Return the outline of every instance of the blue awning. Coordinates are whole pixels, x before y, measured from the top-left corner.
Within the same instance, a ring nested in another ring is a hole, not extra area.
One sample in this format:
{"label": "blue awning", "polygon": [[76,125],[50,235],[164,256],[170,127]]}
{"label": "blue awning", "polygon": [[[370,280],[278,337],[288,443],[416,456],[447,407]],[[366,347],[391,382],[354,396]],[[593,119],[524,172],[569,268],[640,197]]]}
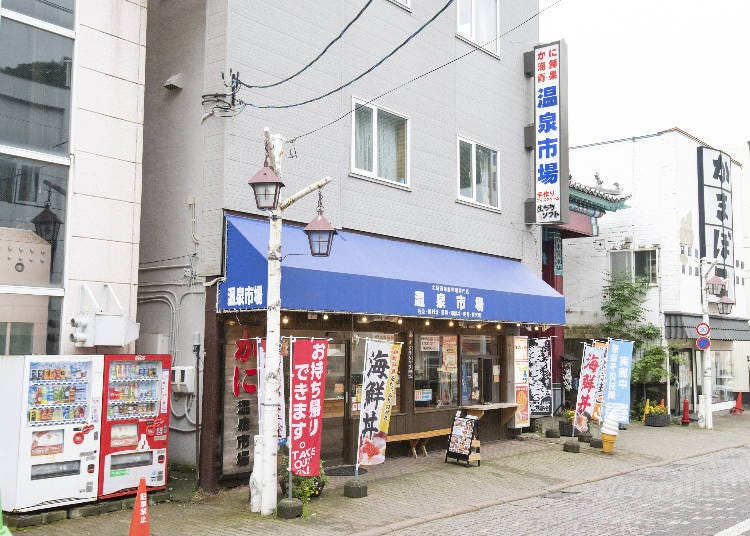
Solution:
{"label": "blue awning", "polygon": [[[335,234],[330,257],[311,257],[307,239],[301,227],[284,225],[281,297],[283,309],[470,320],[564,324],[564,297],[519,262],[491,256],[341,231]],[[226,279],[219,284],[217,311],[222,312],[265,309],[267,290],[267,255],[269,230],[267,221],[228,215],[226,219]]]}

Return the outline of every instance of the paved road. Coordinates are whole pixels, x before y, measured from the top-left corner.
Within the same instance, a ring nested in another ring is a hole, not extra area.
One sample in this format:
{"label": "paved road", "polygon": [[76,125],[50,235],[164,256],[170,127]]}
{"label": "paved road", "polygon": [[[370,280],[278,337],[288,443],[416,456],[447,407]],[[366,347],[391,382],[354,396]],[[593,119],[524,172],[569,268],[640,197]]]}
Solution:
{"label": "paved road", "polygon": [[[444,452],[436,441],[426,458],[390,457],[384,465],[370,467],[366,476],[370,492],[365,499],[343,498],[343,484],[352,477],[332,477],[322,496],[311,503],[308,517],[288,521],[263,518],[249,512],[247,486],[183,502],[163,503],[150,508],[152,534],[159,536],[283,534],[287,536],[336,535],[378,536],[390,533],[443,535],[459,528],[461,534],[595,534],[599,536],[654,533],[663,529],[675,534],[712,534],[750,518],[735,500],[750,504],[744,490],[750,489],[750,410],[741,416],[715,415],[715,429],[711,431],[677,425],[655,429],[636,422],[619,434],[613,455],[583,444],[579,454],[563,452],[562,445],[568,438],[548,439],[538,434],[525,434],[521,439],[481,443],[482,467],[444,463]],[[13,530],[14,536],[126,536],[132,512],[121,511],[94,517],[71,519],[24,530]],[[604,511],[614,505],[613,514]]]}
{"label": "paved road", "polygon": [[522,535],[529,534],[593,536],[612,535],[711,535],[727,529],[726,536],[750,533],[750,447],[742,447],[640,470],[593,483],[576,486],[542,496],[485,508],[461,515],[420,524],[392,533],[403,536],[458,534],[503,534]]}

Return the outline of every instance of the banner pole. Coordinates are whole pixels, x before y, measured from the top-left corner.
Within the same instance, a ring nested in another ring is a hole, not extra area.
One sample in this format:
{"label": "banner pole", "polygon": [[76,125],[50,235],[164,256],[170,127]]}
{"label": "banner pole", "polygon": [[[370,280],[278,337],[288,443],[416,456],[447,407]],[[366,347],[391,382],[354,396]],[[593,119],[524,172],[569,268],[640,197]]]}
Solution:
{"label": "banner pole", "polygon": [[296,339],[295,337],[290,337],[289,362],[290,360],[289,375],[289,391],[290,395],[288,425],[289,429],[288,440],[288,498],[292,500],[293,496],[292,483],[293,479],[292,472],[292,434],[291,430],[292,416],[292,409],[293,405],[292,403],[293,361],[294,343]]}

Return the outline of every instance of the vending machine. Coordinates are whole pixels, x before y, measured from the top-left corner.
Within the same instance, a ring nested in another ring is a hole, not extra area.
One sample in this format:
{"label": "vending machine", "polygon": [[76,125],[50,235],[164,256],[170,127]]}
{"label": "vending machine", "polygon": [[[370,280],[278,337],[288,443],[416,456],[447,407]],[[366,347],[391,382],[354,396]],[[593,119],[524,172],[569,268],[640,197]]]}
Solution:
{"label": "vending machine", "polygon": [[0,407],[3,413],[3,429],[0,444],[0,491],[3,509],[12,512],[21,512],[95,500],[98,492],[103,356],[99,355],[81,356],[0,356]]}
{"label": "vending machine", "polygon": [[148,490],[157,490],[166,488],[169,417],[169,396],[171,355],[104,355],[104,390],[102,413],[101,466],[99,478],[99,498],[136,494],[140,478],[145,478]]}

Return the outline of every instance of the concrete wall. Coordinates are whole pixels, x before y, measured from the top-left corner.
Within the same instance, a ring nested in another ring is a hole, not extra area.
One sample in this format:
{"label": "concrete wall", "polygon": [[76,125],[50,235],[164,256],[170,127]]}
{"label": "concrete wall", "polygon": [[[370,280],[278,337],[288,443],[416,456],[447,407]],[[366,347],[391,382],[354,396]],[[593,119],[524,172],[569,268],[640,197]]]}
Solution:
{"label": "concrete wall", "polygon": [[81,309],[81,287],[85,282],[98,295],[105,283],[112,287],[130,319],[135,319],[140,235],[141,197],[141,167],[145,73],[146,17],[146,0],[90,0],[78,2],[76,13],[76,35],[73,64],[73,89],[71,121],[71,163],[66,226],[65,298],[62,315],[61,354],[76,352],[68,336],[71,330],[67,321]]}

